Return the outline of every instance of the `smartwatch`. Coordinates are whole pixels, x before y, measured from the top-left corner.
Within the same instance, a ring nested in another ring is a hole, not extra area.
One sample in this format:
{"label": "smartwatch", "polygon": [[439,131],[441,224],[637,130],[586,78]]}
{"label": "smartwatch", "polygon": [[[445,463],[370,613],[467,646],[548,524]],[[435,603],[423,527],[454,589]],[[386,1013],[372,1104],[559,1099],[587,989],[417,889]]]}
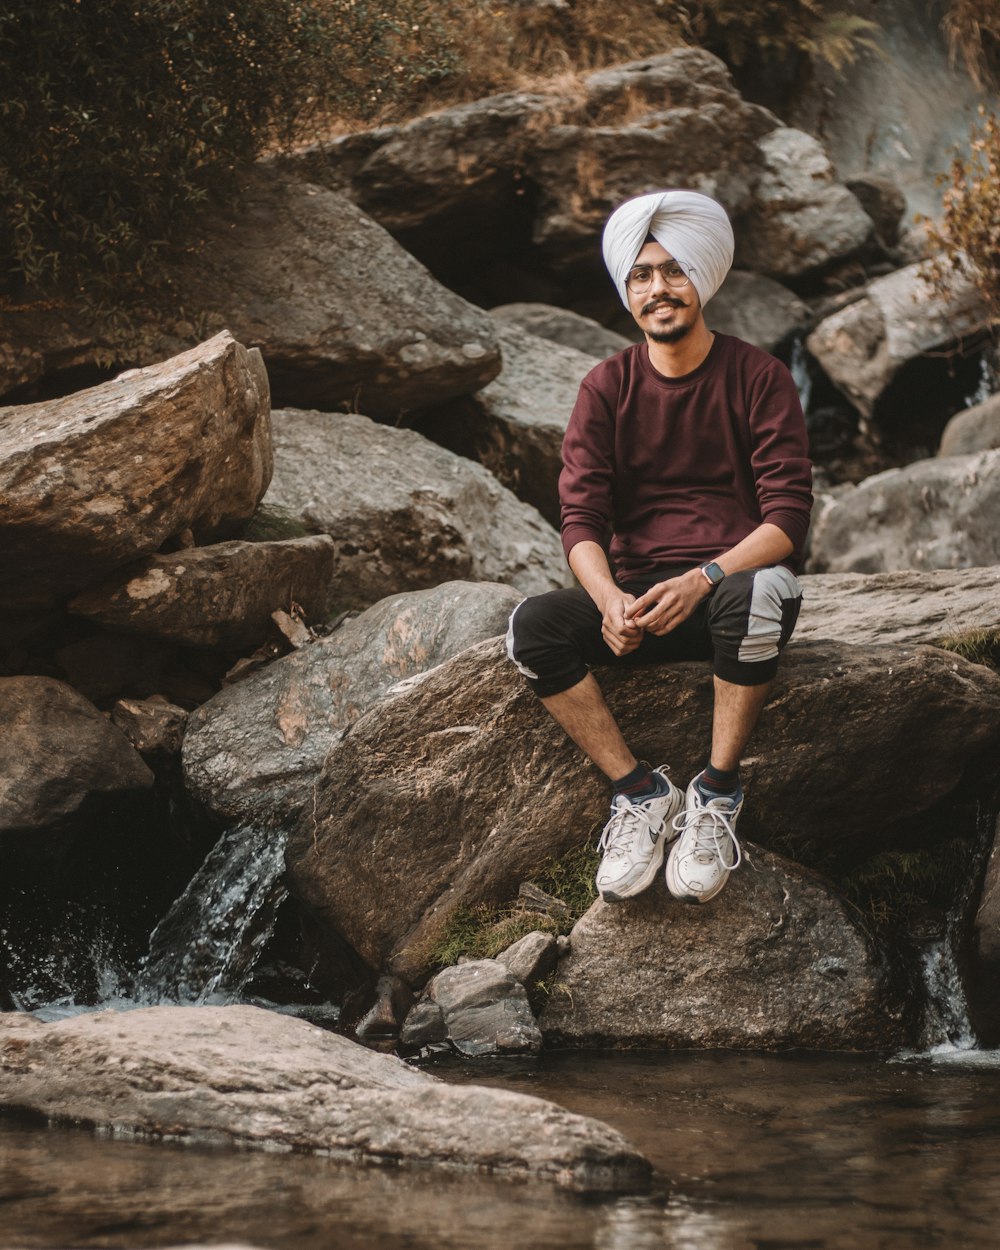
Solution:
{"label": "smartwatch", "polygon": [[724,571],[719,564],[713,561],[700,567],[700,571],[714,590],[724,579],[726,575]]}

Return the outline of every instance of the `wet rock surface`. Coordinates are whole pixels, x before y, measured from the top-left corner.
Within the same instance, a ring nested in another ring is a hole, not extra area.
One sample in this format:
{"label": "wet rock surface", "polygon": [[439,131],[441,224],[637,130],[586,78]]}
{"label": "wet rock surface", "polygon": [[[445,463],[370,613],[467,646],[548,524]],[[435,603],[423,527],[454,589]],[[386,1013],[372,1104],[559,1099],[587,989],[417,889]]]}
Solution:
{"label": "wet rock surface", "polygon": [[0,409],[0,530],[4,547],[0,594],[9,612],[51,606],[87,585],[187,532],[199,543],[228,537],[248,521],[267,486],[272,472],[268,380],[260,357],[223,332],[189,352],[62,399]]}
{"label": "wet rock surface", "polygon": [[275,471],[265,502],[299,519],[307,528],[333,537],[337,596],[348,605],[367,604],[399,591],[414,590],[457,579],[509,582],[525,593],[536,593],[570,584],[558,536],[535,509],[522,503],[483,468],[413,432],[384,426],[357,415],[279,410],[274,413]]}
{"label": "wet rock surface", "polygon": [[543,1179],[582,1190],[616,1191],[641,1185],[649,1176],[650,1165],[617,1133],[604,1125],[529,1096],[475,1086],[454,1087],[307,1023],[251,1007],[153,1008],[125,1013],[105,1012],[46,1025],[24,1015],[0,1015],[0,1103],[6,1109],[29,1110],[53,1120],[92,1125],[107,1131],[220,1145],[317,1151],[356,1161],[492,1171],[502,1175]]}
{"label": "wet rock surface", "polygon": [[[345,938],[373,969],[389,968],[415,986],[430,972],[430,948],[458,907],[513,898],[518,885],[602,826],[606,818],[607,788],[528,691],[496,642],[482,643],[443,665],[408,692],[361,718],[327,757],[311,807],[293,831],[287,854],[290,886],[321,924]],[[760,843],[780,842],[797,859],[865,858],[883,845],[906,845],[909,820],[957,784],[969,755],[996,741],[1000,728],[1000,676],[935,648],[804,643],[790,647],[743,765],[748,798],[740,833]],[[711,676],[706,666],[684,663],[647,669],[605,670],[601,683],[625,736],[642,758],[669,762],[682,783],[701,766],[711,706]],[[349,881],[335,867],[347,860],[355,867]],[[893,774],[905,779],[898,788],[884,784]]]}
{"label": "wet rock surface", "polygon": [[399,684],[435,666],[473,644],[505,632],[509,615],[522,596],[511,588],[495,584],[453,582],[427,591],[411,592],[387,598],[323,638],[252,675],[201,705],[190,719],[183,746],[183,770],[189,794],[222,821],[290,823],[308,802],[324,757],[351,724]]}
{"label": "wet rock surface", "polygon": [[856,915],[826,880],[780,857],[744,843],[745,859],[717,898],[704,905],[679,903],[668,895],[662,877],[642,896],[613,906],[598,900],[572,930],[570,954],[563,959],[539,1023],[548,1044],[590,1046],[761,1049],[797,1045],[821,1049],[874,1049],[900,1046],[909,1034],[900,997],[893,987],[884,958],[866,935]]}
{"label": "wet rock surface", "polygon": [[405,1045],[423,1045],[432,1042],[449,1041],[459,1053],[469,1056],[531,1054],[540,1051],[543,1039],[530,1007],[525,987],[502,961],[485,959],[469,961],[443,970],[432,979],[404,1025],[400,1041]]}

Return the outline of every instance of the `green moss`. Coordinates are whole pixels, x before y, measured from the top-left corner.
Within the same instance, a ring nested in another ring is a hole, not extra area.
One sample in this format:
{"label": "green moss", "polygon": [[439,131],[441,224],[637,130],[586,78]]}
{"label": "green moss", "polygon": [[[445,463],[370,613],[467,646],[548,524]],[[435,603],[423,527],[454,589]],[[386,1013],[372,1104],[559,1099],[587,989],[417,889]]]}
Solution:
{"label": "green moss", "polygon": [[560,859],[551,861],[533,879],[533,884],[565,905],[566,910],[557,916],[526,909],[515,900],[498,905],[484,904],[457,909],[429,953],[436,968],[454,964],[460,956],[476,959],[493,958],[526,934],[538,930],[556,935],[567,933],[596,898],[594,879],[599,861],[598,852],[589,844],[571,850]]}
{"label": "green moss", "polygon": [[973,663],[984,665],[1000,673],[1000,627],[985,627],[942,638],[935,645],[957,654]]}
{"label": "green moss", "polygon": [[278,541],[309,536],[311,532],[298,516],[279,506],[262,504],[258,506],[242,535],[244,541],[255,542]]}
{"label": "green moss", "polygon": [[868,860],[840,879],[839,883],[846,896],[861,912],[875,932],[884,933],[906,929],[927,909],[943,913],[949,911],[966,878],[970,862],[975,852],[974,840],[969,837],[956,837],[945,843],[916,850],[894,850],[882,852]]}

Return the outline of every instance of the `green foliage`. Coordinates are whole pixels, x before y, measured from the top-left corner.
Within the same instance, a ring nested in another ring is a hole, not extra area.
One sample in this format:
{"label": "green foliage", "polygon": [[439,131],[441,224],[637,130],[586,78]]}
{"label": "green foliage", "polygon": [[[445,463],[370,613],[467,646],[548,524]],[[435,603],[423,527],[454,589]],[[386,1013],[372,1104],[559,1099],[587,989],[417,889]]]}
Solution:
{"label": "green foliage", "polygon": [[397,85],[394,39],[417,0],[397,0],[391,9],[357,0],[248,0],[237,6],[226,0],[43,0],[9,0],[0,11],[0,58],[5,85],[0,107],[5,142],[0,153],[0,249],[8,286],[57,282],[79,288],[95,302],[121,303],[123,290],[139,291],[155,277],[161,252],[182,239],[195,209],[210,197],[233,193],[238,172],[268,147],[289,142],[312,116],[334,104],[342,115],[369,115]]}
{"label": "green foliage", "polygon": [[930,908],[939,913],[947,913],[965,880],[975,850],[972,838],[957,837],[928,848],[911,851],[893,850],[878,854],[851,872],[840,883],[846,896],[861,912],[876,933],[904,930],[924,911]]}
{"label": "green foliage", "polygon": [[278,506],[261,504],[256,509],[241,537],[244,541],[255,542],[279,541],[309,536],[311,532],[296,515]]}
{"label": "green foliage", "polygon": [[596,898],[594,878],[600,858],[593,847],[588,845],[571,850],[559,860],[551,862],[535,879],[534,884],[564,904],[566,910],[557,916],[526,910],[515,902],[497,906],[486,904],[457,909],[431,952],[431,960],[438,967],[454,964],[462,955],[476,959],[493,958],[518,939],[535,930],[557,934],[567,933]]}
{"label": "green foliage", "polygon": [[986,627],[939,639],[936,645],[959,655],[973,663],[984,665],[1000,673],[1000,627],[991,628]]}
{"label": "green foliage", "polygon": [[1000,118],[980,107],[980,122],[971,126],[969,155],[955,155],[950,171],[938,179],[946,187],[942,200],[942,218],[940,224],[927,222],[929,241],[944,257],[927,264],[925,271],[930,279],[940,285],[944,281],[949,270],[967,273],[986,301],[995,325],[1000,325]]}

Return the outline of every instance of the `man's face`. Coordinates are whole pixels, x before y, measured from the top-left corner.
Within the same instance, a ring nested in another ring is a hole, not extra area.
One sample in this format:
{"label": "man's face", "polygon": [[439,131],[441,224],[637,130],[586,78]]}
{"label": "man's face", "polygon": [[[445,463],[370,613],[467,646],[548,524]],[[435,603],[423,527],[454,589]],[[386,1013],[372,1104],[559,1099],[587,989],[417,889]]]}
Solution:
{"label": "man's face", "polygon": [[[697,325],[701,317],[700,299],[694,286],[690,281],[679,289],[668,286],[659,270],[654,269],[652,284],[646,292],[638,295],[627,289],[630,310],[638,326],[651,341],[668,344],[679,342]],[[630,269],[645,265],[657,266],[674,259],[658,242],[647,242],[639,252]]]}

